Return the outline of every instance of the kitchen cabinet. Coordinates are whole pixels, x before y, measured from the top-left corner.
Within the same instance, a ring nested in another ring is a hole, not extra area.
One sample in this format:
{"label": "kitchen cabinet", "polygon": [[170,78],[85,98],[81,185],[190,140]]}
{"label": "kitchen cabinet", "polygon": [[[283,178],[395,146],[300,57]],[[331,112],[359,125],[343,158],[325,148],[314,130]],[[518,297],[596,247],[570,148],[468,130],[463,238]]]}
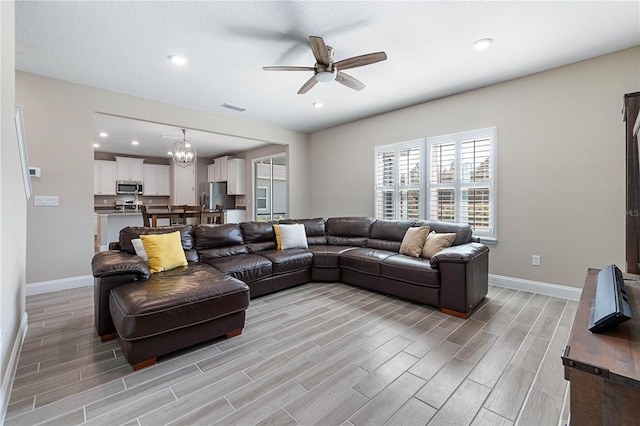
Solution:
{"label": "kitchen cabinet", "polygon": [[148,196],[170,196],[170,165],[148,164],[143,164],[143,195]]}
{"label": "kitchen cabinet", "polygon": [[216,182],[215,177],[215,164],[209,164],[207,167],[207,182]]}
{"label": "kitchen cabinet", "polygon": [[117,180],[134,181],[143,181],[143,159],[139,158],[121,157],[116,157],[117,169]]}
{"label": "kitchen cabinet", "polygon": [[116,195],[116,171],[117,167],[115,161],[94,160],[94,195]]}
{"label": "kitchen cabinet", "polygon": [[214,159],[214,178],[213,182],[226,182],[228,177],[227,166],[229,160],[228,156],[225,156]]}
{"label": "kitchen cabinet", "polygon": [[227,195],[245,195],[245,167],[246,161],[243,159],[229,159],[227,162]]}
{"label": "kitchen cabinet", "polygon": [[171,185],[170,204],[175,205],[194,205],[198,204],[196,201],[196,182],[195,165],[190,165],[187,167],[181,167],[171,163]]}

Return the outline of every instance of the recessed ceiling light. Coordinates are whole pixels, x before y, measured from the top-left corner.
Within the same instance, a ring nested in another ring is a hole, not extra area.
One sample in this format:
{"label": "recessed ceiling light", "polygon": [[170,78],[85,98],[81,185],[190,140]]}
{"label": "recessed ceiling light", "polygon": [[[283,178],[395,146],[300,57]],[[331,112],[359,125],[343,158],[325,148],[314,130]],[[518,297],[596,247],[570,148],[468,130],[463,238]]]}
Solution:
{"label": "recessed ceiling light", "polygon": [[474,42],[473,44],[476,49],[479,50],[485,49],[491,45],[493,41],[493,39],[489,38],[484,38]]}
{"label": "recessed ceiling light", "polygon": [[99,135],[99,136],[104,138],[108,136],[108,133],[103,131],[104,132],[100,132]]}
{"label": "recessed ceiling light", "polygon": [[100,146],[101,145],[97,143],[93,143],[93,147],[95,148],[99,148]]}
{"label": "recessed ceiling light", "polygon": [[314,101],[313,106],[317,108],[321,108],[325,105],[321,102],[315,102]]}
{"label": "recessed ceiling light", "polygon": [[171,55],[168,57],[174,64],[179,65],[186,65],[189,61],[186,57],[178,55]]}
{"label": "recessed ceiling light", "polygon": [[137,145],[140,143],[136,140],[132,140],[131,143],[133,145]]}

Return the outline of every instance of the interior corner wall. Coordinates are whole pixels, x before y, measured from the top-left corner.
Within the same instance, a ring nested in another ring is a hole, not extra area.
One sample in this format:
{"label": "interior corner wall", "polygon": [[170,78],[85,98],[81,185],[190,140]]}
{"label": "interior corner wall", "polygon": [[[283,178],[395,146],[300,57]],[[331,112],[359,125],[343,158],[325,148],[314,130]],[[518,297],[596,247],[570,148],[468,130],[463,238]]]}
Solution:
{"label": "interior corner wall", "polygon": [[[310,134],[310,174],[314,193],[310,200],[313,214],[325,216],[374,215],[374,146],[383,145],[495,126],[498,130],[497,193],[497,244],[490,246],[490,274],[581,288],[588,267],[602,267],[614,263],[625,269],[625,135],[621,112],[623,94],[640,90],[640,46],[600,57],[411,107]],[[541,266],[532,266],[532,255],[541,255]],[[362,158],[356,164],[352,158]]]}
{"label": "interior corner wall", "polygon": [[[59,206],[34,206],[32,200],[27,206],[27,284],[90,275],[90,266],[93,253],[93,153],[92,142],[94,138],[93,118],[95,112],[105,113],[149,121],[289,145],[294,155],[291,161],[301,163],[299,170],[306,170],[308,135],[272,126],[213,114],[71,83],[23,72],[16,72],[16,101],[24,107],[26,133],[28,141],[30,166],[41,167],[41,177],[32,180],[34,195],[59,196]],[[309,204],[306,176],[292,182],[292,210],[297,215],[306,215]]]}
{"label": "interior corner wall", "polygon": [[14,1],[1,1],[0,6],[0,43],[1,47],[0,60],[0,124],[1,134],[0,157],[0,326],[1,333],[0,350],[0,382],[2,390],[0,423],[2,423],[8,397],[9,387],[17,359],[12,357],[12,353],[18,353],[22,339],[21,327],[25,310],[26,218],[26,201],[14,119],[15,113],[15,19]]}

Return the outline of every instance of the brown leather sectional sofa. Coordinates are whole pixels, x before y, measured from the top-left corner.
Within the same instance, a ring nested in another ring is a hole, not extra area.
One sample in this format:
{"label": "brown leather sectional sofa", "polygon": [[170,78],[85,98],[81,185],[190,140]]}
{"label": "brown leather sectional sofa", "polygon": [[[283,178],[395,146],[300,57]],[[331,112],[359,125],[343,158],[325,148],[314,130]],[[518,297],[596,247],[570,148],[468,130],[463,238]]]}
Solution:
{"label": "brown leather sectional sofa", "polygon": [[[488,247],[472,241],[472,230],[468,225],[423,221],[392,221],[363,217],[336,217],[279,221],[280,224],[303,223],[309,248],[277,250],[273,222],[248,222],[215,226],[201,225],[158,228],[128,227],[120,232],[119,242],[111,245],[112,250],[96,254],[92,262],[95,285],[95,318],[97,332],[104,340],[118,336],[126,359],[136,368],[154,362],[156,357],[204,341],[225,335],[229,337],[239,334],[244,326],[245,311],[251,298],[309,282],[339,281],[440,308],[444,312],[466,318],[486,295],[488,286]],[[180,231],[182,244],[189,265],[151,275],[147,264],[137,255],[130,241],[142,234],[174,232]],[[428,259],[411,257],[399,253],[400,245],[408,227],[430,225],[432,232],[457,234],[452,245]]]}

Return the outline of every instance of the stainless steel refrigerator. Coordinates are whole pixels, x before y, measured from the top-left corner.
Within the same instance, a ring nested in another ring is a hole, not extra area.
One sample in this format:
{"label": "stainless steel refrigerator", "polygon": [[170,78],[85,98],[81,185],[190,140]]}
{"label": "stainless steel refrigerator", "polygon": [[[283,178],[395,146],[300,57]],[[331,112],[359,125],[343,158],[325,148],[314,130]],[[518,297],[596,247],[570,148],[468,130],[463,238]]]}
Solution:
{"label": "stainless steel refrigerator", "polygon": [[227,182],[205,182],[200,184],[199,191],[200,189],[200,203],[205,205],[207,209],[214,210],[216,205],[223,205],[224,209],[226,210],[235,208],[235,196],[227,195]]}

